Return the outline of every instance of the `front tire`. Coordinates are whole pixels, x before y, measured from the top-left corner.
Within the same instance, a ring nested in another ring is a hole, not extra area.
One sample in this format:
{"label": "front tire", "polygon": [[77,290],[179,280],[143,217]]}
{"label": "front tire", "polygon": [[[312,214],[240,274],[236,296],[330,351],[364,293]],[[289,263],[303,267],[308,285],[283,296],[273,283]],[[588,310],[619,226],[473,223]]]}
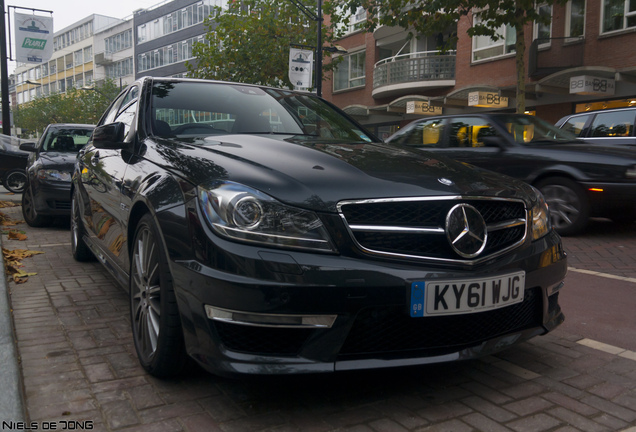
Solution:
{"label": "front tire", "polygon": [[38,213],[35,207],[35,200],[32,189],[28,183],[22,195],[22,213],[25,221],[29,226],[34,227],[44,227],[49,226],[51,222],[51,218],[47,218],[44,216]]}
{"label": "front tire", "polygon": [[142,366],[151,375],[164,378],[178,375],[182,370],[187,360],[179,313],[166,254],[163,248],[159,231],[150,215],[146,214],[141,219],[136,229],[132,248],[129,290],[132,332],[137,355]]}
{"label": "front tire", "polygon": [[71,247],[72,255],[76,261],[82,262],[93,261],[95,258],[92,252],[83,239],[85,232],[82,224],[79,203],[78,193],[76,189],[71,198],[71,218],[70,222],[71,240]]}
{"label": "front tire", "polygon": [[25,171],[21,169],[15,169],[10,171],[6,174],[3,182],[4,186],[8,191],[16,194],[20,194],[24,191],[27,180],[27,177]]}
{"label": "front tire", "polygon": [[571,179],[555,177],[546,179],[539,182],[536,186],[542,193],[548,205],[550,212],[551,221],[554,228],[559,234],[564,236],[571,235],[581,232],[587,225],[589,220],[590,206],[588,199],[582,187]]}

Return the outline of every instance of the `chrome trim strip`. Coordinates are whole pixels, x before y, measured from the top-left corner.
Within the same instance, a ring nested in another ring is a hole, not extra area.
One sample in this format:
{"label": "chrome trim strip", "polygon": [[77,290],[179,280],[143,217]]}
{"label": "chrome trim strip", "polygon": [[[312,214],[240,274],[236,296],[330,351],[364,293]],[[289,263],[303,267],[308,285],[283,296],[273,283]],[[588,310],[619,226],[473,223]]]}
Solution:
{"label": "chrome trim strip", "polygon": [[351,230],[355,231],[386,232],[416,233],[444,234],[444,229],[440,227],[434,228],[425,228],[392,226],[385,226],[363,225],[350,225]]}
{"label": "chrome trim strip", "polygon": [[282,328],[331,328],[337,318],[337,315],[303,315],[281,314],[267,314],[242,311],[237,311],[219,308],[209,305],[205,305],[206,316],[210,319],[217,321],[241,325],[257,327]]}
{"label": "chrome trim strip", "polygon": [[526,220],[522,219],[513,219],[508,221],[504,221],[494,224],[488,224],[487,227],[488,232],[496,231],[498,230],[516,227],[517,226],[524,225],[526,224]]}

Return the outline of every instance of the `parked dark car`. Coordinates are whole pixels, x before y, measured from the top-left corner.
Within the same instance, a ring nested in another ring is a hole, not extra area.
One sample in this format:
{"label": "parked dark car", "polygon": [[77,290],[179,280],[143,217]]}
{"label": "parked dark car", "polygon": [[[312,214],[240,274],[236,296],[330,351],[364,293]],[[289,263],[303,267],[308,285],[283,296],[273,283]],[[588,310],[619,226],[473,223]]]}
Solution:
{"label": "parked dark car", "polygon": [[166,376],[178,373],[189,355],[207,370],[220,374],[275,374],[308,373],[412,365],[468,359],[492,353],[554,329],[564,318],[557,299],[568,267],[560,238],[550,227],[547,208],[539,192],[525,183],[430,154],[384,145],[334,106],[311,94],[250,85],[187,79],[145,77],[125,89],[102,117],[88,145],[80,151],[73,177],[72,255],[80,261],[97,257],[129,293],[133,340],[141,364],[151,375]]}
{"label": "parked dark car", "polygon": [[26,170],[27,174],[27,180],[22,196],[22,210],[23,216],[28,225],[35,227],[48,226],[56,216],[69,218],[71,213],[71,199],[70,194],[72,173],[78,152],[88,141],[95,126],[82,124],[49,124],[37,143],[22,143],[19,149],[29,152]]}
{"label": "parked dark car", "polygon": [[403,145],[432,152],[520,179],[538,188],[543,194],[549,206],[553,225],[561,235],[575,234],[584,229],[591,216],[606,217],[623,221],[636,219],[636,150],[625,146],[596,146],[579,141],[572,135],[536,117],[525,115],[489,113],[484,114],[444,116],[421,119],[411,123],[387,139],[386,143]]}
{"label": "parked dark car", "polygon": [[623,108],[577,113],[565,116],[556,123],[556,126],[573,134],[579,139],[589,143],[598,144],[623,145],[630,145],[636,148],[636,107]]}
{"label": "parked dark car", "polygon": [[15,137],[4,135],[0,135],[0,179],[3,186],[10,192],[15,194],[19,194],[23,192],[26,181],[26,174],[25,169],[27,162],[28,153],[24,152],[19,149],[19,143],[21,140]]}

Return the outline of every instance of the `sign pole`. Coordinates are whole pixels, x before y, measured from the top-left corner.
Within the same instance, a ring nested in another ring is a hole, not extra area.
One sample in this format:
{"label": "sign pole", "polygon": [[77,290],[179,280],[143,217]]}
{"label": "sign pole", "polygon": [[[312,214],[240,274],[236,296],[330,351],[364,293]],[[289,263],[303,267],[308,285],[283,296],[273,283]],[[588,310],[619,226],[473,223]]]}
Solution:
{"label": "sign pole", "polygon": [[0,88],[2,100],[2,134],[9,136],[11,135],[10,112],[10,100],[8,76],[8,64],[6,30],[6,18],[7,14],[5,10],[5,0],[0,0],[0,4],[2,9],[2,18],[0,21],[0,78],[1,84]]}

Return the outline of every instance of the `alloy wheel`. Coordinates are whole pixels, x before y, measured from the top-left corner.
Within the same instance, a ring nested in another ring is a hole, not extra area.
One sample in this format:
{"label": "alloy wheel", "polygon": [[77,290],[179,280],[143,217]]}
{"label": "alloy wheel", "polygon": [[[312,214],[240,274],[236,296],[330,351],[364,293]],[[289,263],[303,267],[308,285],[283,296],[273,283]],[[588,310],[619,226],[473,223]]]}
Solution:
{"label": "alloy wheel", "polygon": [[160,334],[161,310],[161,290],[160,265],[156,241],[150,229],[146,226],[137,235],[133,250],[131,274],[131,303],[134,334],[140,354],[146,362],[150,361],[156,352]]}

